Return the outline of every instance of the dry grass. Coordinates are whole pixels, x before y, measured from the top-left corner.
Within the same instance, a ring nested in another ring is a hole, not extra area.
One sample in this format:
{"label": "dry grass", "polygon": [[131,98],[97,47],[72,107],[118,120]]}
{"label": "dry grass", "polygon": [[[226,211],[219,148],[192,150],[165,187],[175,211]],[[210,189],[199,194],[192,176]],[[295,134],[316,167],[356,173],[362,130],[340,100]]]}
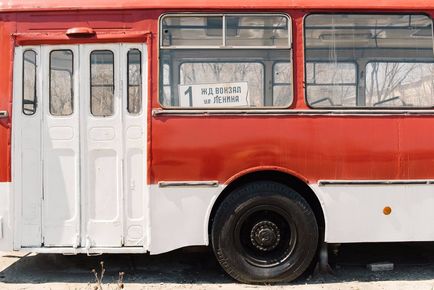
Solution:
{"label": "dry grass", "polygon": [[119,290],[124,289],[124,281],[123,283],[125,273],[123,272],[119,272],[118,281],[117,279],[116,285],[109,284],[105,285],[103,281],[106,270],[104,266],[104,262],[102,260],[100,263],[100,269],[101,270],[97,271],[93,268],[92,271],[93,275],[94,273],[95,281],[93,285],[89,284],[89,288],[93,290],[102,290],[106,289],[111,290]]}

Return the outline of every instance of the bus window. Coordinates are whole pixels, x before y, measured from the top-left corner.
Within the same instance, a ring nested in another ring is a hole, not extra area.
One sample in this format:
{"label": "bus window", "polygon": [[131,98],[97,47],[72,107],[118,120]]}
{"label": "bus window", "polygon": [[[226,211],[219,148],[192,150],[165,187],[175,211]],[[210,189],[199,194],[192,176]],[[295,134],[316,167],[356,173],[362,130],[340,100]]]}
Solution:
{"label": "bus window", "polygon": [[50,91],[50,113],[55,116],[65,116],[73,114],[73,54],[71,50],[53,50],[50,54],[50,77],[49,81]]}
{"label": "bus window", "polygon": [[307,94],[311,105],[317,107],[340,106],[355,106],[356,102],[356,72],[356,65],[353,63],[306,63],[306,80]]}
{"label": "bus window", "polygon": [[285,48],[289,46],[288,27],[288,21],[287,17],[279,15],[263,16],[256,15],[250,16],[232,16],[228,15],[225,17],[226,25],[226,45],[234,47],[240,46],[244,47],[249,46],[253,46],[280,47]]}
{"label": "bus window", "polygon": [[[197,108],[245,108],[288,107],[292,102],[292,88],[291,81],[292,77],[289,29],[289,18],[284,15],[251,15],[224,14],[220,15],[189,15],[185,16],[173,15],[165,15],[161,21],[160,58],[160,104],[164,107]],[[274,75],[264,73],[273,70],[276,63],[281,63],[275,68],[285,71],[287,80],[273,82]]]}
{"label": "bus window", "polygon": [[291,96],[290,102],[292,102],[291,79],[291,62],[276,62],[273,67],[273,106],[284,106],[288,101],[288,96]]}
{"label": "bus window", "polygon": [[189,16],[167,16],[162,18],[161,27],[162,25],[161,42],[162,47],[178,47],[180,46],[185,47],[189,46],[193,47],[200,46],[218,46],[222,44],[223,16]]}
{"label": "bus window", "polygon": [[37,102],[36,89],[36,70],[37,66],[36,61],[36,52],[32,50],[26,50],[23,54],[23,75],[22,110],[23,114],[28,115],[32,115],[36,113]]}
{"label": "bus window", "polygon": [[[434,62],[432,28],[432,21],[427,15],[394,15],[332,14],[313,14],[306,17],[305,24],[306,74],[306,100],[313,107],[364,107],[368,108],[383,107],[431,107],[434,103],[434,90],[431,83],[432,78],[431,67]],[[318,87],[318,81],[312,82],[312,76],[318,77],[317,69],[322,66],[322,78],[327,78],[327,84],[321,83]],[[354,63],[350,74],[348,64],[342,63]]]}
{"label": "bus window", "polygon": [[434,63],[393,62],[369,62],[366,67],[366,86],[365,93],[367,106],[382,107],[399,107],[403,106],[424,107],[429,107],[434,105]]}
{"label": "bus window", "polygon": [[101,117],[112,116],[114,112],[114,55],[112,51],[106,50],[97,50],[91,52],[90,59],[90,67],[91,83],[90,87],[91,111],[92,115]]}
{"label": "bus window", "polygon": [[165,62],[162,66],[161,88],[161,92],[160,99],[161,105],[167,107],[171,106],[171,83],[170,79],[171,77],[171,72],[170,65],[166,63]]}
{"label": "bus window", "polygon": [[128,68],[127,71],[128,85],[127,108],[128,112],[132,114],[138,114],[141,112],[142,100],[142,77],[141,58],[141,54],[140,50],[136,49],[132,49],[128,52],[127,57]]}

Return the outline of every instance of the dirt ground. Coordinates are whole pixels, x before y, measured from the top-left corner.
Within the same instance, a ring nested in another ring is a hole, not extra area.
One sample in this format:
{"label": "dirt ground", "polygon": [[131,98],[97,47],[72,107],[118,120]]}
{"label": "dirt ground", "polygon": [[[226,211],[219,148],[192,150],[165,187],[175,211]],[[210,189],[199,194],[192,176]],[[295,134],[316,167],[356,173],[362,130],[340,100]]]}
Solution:
{"label": "dirt ground", "polygon": [[[104,279],[103,289],[116,289],[115,285],[119,271],[125,272],[125,289],[255,289],[259,288],[266,289],[270,288],[281,289],[350,289],[354,290],[389,289],[421,289],[434,290],[434,243],[398,243],[396,244],[386,244],[342,245],[338,254],[330,257],[334,274],[317,275],[312,273],[294,283],[286,285],[261,286],[240,284],[235,282],[223,273],[210,250],[206,248],[182,249],[158,256],[140,255],[106,255],[90,257],[84,255],[70,256],[47,254],[38,254],[10,252],[11,253],[0,252],[0,289],[93,289],[95,279],[90,269],[97,268],[102,260],[107,270]],[[369,262],[394,262],[394,271],[372,272],[365,267]]]}

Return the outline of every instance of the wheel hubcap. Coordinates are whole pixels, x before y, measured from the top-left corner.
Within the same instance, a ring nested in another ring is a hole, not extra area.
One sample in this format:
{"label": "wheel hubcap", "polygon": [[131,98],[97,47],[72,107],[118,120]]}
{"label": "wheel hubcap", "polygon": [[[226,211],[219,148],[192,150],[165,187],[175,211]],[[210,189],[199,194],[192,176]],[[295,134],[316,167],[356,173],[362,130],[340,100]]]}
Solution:
{"label": "wheel hubcap", "polygon": [[295,247],[297,236],[296,228],[291,217],[286,210],[277,205],[271,205],[263,204],[255,206],[244,211],[239,218],[234,229],[236,237],[235,241],[235,246],[245,258],[248,263],[260,267],[273,267],[280,264],[289,259],[290,256]]}
{"label": "wheel hubcap", "polygon": [[261,221],[254,225],[251,231],[250,236],[251,241],[255,248],[262,251],[268,251],[272,250],[277,247],[280,241],[280,231],[278,227],[273,222],[269,221]]}

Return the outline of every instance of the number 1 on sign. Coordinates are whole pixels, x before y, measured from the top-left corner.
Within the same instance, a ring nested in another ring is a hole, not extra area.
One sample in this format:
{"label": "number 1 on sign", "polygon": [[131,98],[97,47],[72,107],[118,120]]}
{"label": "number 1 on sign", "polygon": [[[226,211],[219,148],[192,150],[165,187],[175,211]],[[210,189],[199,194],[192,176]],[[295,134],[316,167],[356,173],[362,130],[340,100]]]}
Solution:
{"label": "number 1 on sign", "polygon": [[191,108],[193,105],[192,91],[192,87],[190,85],[187,90],[184,93],[184,95],[189,97],[189,104]]}

